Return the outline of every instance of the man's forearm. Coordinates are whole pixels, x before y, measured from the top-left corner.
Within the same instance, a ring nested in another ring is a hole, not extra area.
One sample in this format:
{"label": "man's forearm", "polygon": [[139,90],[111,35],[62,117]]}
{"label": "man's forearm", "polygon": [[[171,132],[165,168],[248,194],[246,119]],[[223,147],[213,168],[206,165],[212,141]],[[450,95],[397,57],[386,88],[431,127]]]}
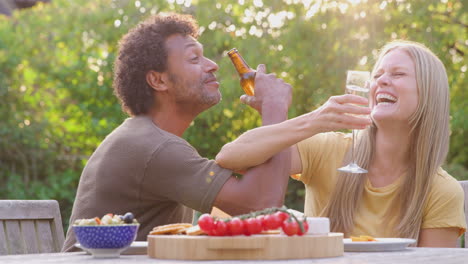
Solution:
{"label": "man's forearm", "polygon": [[[274,155],[257,166],[247,170],[241,179],[230,179],[223,188],[225,192],[222,201],[219,196],[217,202],[224,210],[232,215],[236,215],[271,207],[277,207],[283,205],[288,183],[291,163],[291,156],[290,151],[287,147],[284,151],[279,151]],[[262,118],[263,122],[272,124],[286,120],[287,116],[287,108],[281,110],[272,108],[266,110]],[[243,158],[242,150],[237,158]]]}
{"label": "man's forearm", "polygon": [[267,163],[260,165],[264,167],[258,172],[264,177],[263,182],[259,191],[262,193],[262,197],[258,199],[264,200],[261,202],[263,208],[273,207],[278,207],[284,205],[284,198],[286,194],[287,190],[290,169],[291,163],[291,152],[289,148],[287,148],[282,151],[274,155]]}
{"label": "man's forearm", "polygon": [[226,212],[232,215],[237,215],[272,207],[278,207],[283,205],[287,189],[287,184],[289,179],[290,163],[290,150],[286,149],[274,155],[269,161],[250,169],[240,179],[230,178],[223,188],[231,195],[225,196],[223,200],[219,199],[216,205]]}
{"label": "man's forearm", "polygon": [[[245,175],[247,179],[255,181],[258,187],[256,191],[256,210],[272,207],[278,207],[283,205],[288,183],[291,163],[291,156],[290,149],[287,148],[281,151],[279,149],[268,161],[251,170]],[[283,122],[287,119],[288,109],[287,105],[275,104],[270,104],[262,106],[262,122],[264,126],[272,125]]]}
{"label": "man's forearm", "polygon": [[283,104],[277,103],[278,104],[272,103],[268,103],[270,104],[264,104],[262,107],[262,125],[265,126],[282,122],[288,119],[288,106]]}

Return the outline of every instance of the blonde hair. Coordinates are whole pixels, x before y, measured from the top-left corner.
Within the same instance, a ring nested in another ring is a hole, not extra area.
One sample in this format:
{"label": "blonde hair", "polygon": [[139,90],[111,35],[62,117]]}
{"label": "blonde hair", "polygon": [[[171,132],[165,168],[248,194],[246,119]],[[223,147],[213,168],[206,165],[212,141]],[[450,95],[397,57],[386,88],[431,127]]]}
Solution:
{"label": "blonde hair", "polygon": [[[374,67],[373,72],[379,67],[384,56],[390,52],[397,49],[405,51],[412,59],[415,65],[418,99],[417,109],[410,118],[411,132],[410,138],[412,143],[409,150],[411,166],[403,180],[398,191],[397,197],[386,214],[389,224],[394,227],[394,235],[418,239],[423,216],[424,205],[434,177],[438,169],[444,161],[448,152],[449,136],[449,91],[447,74],[443,63],[428,48],[421,44],[407,41],[395,41],[384,46],[381,51]],[[367,177],[358,177],[344,173],[339,173],[336,187],[332,194],[329,202],[321,214],[330,218],[332,230],[347,234],[352,231],[354,224],[353,220],[356,211],[361,201],[365,183]],[[355,158],[358,164],[365,168],[370,165],[375,149],[377,128],[373,126],[360,132],[357,140]],[[344,160],[344,165],[350,161],[350,150]]]}

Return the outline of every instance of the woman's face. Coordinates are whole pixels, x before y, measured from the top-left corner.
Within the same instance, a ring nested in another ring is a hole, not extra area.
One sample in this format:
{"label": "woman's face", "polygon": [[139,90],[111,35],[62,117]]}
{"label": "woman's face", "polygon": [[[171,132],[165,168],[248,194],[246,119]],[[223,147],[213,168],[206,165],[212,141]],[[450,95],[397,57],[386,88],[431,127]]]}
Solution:
{"label": "woman's face", "polygon": [[370,94],[370,106],[372,110],[371,116],[377,125],[382,122],[403,122],[408,123],[411,116],[416,110],[418,102],[418,94],[415,70],[415,65],[411,57],[404,50],[396,48],[385,55],[381,61],[372,78]]}

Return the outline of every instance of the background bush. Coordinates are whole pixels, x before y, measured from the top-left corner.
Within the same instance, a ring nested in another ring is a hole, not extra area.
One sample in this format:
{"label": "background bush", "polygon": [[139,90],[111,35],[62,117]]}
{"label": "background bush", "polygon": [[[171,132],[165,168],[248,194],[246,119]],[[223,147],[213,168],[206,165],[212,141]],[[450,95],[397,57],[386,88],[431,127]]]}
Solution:
{"label": "background bush", "polygon": [[[468,179],[467,122],[468,112],[466,82],[468,42],[467,38],[468,16],[462,1],[441,0],[326,1],[277,0],[273,1],[250,0],[228,1],[188,0],[116,1],[54,0],[51,4],[39,5],[31,9],[17,12],[11,17],[0,16],[0,193],[0,199],[55,199],[59,201],[65,226],[67,224],[81,171],[89,156],[108,133],[126,118],[112,92],[112,67],[116,54],[116,46],[122,35],[144,18],[152,14],[172,11],[192,14],[199,22],[205,55],[221,65],[218,74],[223,95],[221,103],[199,116],[183,136],[198,149],[201,155],[213,158],[222,145],[234,139],[246,130],[261,124],[258,114],[239,102],[238,97],[242,94],[235,71],[225,53],[235,46],[254,69],[258,63],[266,63],[268,71],[275,73],[293,85],[293,103],[288,115],[292,117],[313,110],[333,94],[342,94],[346,69],[370,70],[379,48],[389,40],[402,38],[426,43],[441,59],[447,68],[451,90],[451,132],[450,151],[445,168],[458,179]],[[301,183],[290,181],[286,204],[299,210],[303,209],[304,190]]]}

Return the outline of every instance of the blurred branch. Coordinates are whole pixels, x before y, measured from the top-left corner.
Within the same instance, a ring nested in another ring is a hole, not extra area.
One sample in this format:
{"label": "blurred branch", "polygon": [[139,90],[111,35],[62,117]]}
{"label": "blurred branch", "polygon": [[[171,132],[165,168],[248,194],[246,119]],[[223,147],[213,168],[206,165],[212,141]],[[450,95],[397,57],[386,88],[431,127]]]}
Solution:
{"label": "blurred branch", "polygon": [[466,24],[463,22],[451,16],[451,12],[448,11],[444,12],[436,12],[438,11],[434,12],[434,15],[439,15],[443,17],[447,18],[447,20],[443,22],[448,22],[446,23],[461,25],[463,27],[468,28],[468,24]]}
{"label": "blurred branch", "polygon": [[463,56],[465,55],[464,51],[461,50],[461,49],[457,47],[457,43],[455,41],[454,43],[450,45],[450,48],[455,50],[459,55]]}

